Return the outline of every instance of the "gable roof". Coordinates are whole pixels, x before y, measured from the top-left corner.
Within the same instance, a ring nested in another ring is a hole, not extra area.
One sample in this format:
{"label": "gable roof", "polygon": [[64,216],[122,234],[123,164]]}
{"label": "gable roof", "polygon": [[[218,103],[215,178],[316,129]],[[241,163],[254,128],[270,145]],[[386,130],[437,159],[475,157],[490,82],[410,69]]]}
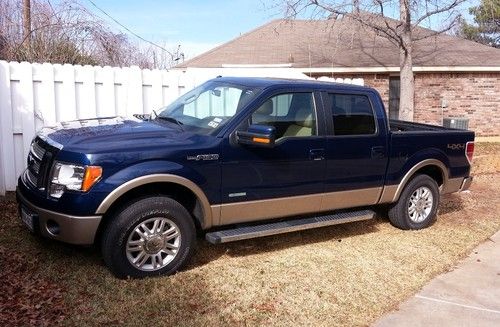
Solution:
{"label": "gable roof", "polygon": [[[176,68],[195,67],[222,67],[226,65],[287,65],[298,68],[365,67],[399,67],[399,51],[398,47],[372,30],[349,18],[323,20],[274,20],[262,26],[181,64]],[[413,50],[413,65],[425,67],[451,67],[455,66],[468,67],[491,66],[500,68],[500,49],[491,47],[457,37],[442,34],[414,42]],[[413,35],[433,32],[424,28],[418,28]]]}

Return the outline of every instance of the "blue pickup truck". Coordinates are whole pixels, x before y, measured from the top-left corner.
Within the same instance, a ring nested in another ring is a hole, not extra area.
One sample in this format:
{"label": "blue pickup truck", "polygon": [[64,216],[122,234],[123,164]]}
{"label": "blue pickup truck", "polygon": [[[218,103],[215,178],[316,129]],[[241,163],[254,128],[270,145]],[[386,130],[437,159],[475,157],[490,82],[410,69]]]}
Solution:
{"label": "blue pickup truck", "polygon": [[194,253],[197,236],[203,232],[207,241],[215,244],[374,218],[373,205],[388,207],[388,218],[394,226],[407,230],[425,228],[435,221],[440,195],[466,190],[472,181],[470,172],[474,146],[474,132],[400,121],[388,121],[380,95],[372,88],[323,82],[257,78],[220,78],[209,81],[185,94],[168,106],[149,115],[139,115],[129,118],[113,117],[73,121],[42,129],[32,142],[27,168],[18,181],[17,196],[21,219],[33,233],[68,243],[86,245],[97,244],[109,269],[118,277],[141,277],[176,273]]}

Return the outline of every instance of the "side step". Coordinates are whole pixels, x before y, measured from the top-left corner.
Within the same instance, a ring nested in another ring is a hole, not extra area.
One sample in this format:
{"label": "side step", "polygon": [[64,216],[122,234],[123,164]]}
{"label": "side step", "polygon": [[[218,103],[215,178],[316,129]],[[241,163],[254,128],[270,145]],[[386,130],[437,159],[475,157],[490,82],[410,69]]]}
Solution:
{"label": "side step", "polygon": [[291,232],[339,224],[358,221],[367,220],[371,219],[375,217],[375,212],[371,210],[361,210],[357,211],[353,211],[330,214],[321,216],[270,223],[259,225],[239,227],[235,228],[212,232],[206,234],[206,239],[209,243],[216,244],[242,240]]}

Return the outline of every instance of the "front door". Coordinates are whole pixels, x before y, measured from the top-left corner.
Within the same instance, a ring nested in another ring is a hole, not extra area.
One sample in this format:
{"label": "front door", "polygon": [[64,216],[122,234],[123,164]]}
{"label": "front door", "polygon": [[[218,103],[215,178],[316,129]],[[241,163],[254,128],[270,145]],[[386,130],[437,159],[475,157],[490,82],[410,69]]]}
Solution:
{"label": "front door", "polygon": [[325,126],[317,123],[325,120],[318,118],[317,104],[319,99],[313,92],[289,92],[272,95],[253,111],[237,129],[244,130],[251,124],[270,125],[276,128],[276,142],[274,147],[267,148],[237,144],[225,138],[222,153],[222,181],[221,196],[222,202],[220,209],[220,225],[287,216],[291,214],[299,214],[318,211],[321,205],[321,193],[323,193],[326,164],[324,157],[326,143],[324,135]]}

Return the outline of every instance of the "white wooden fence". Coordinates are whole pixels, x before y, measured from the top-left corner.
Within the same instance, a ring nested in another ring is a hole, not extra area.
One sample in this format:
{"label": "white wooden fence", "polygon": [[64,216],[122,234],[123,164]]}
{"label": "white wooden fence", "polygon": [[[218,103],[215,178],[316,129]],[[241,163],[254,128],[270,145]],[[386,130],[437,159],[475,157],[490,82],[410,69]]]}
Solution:
{"label": "white wooden fence", "polygon": [[[298,78],[308,78],[294,68],[236,69],[223,68],[219,69],[189,69],[185,72],[174,70],[142,70],[137,67],[127,67],[123,68],[90,66],[21,63],[0,61],[0,195],[15,190],[18,177],[25,168],[27,156],[32,139],[41,127],[63,121],[96,117],[117,116],[130,116],[136,113],[150,113],[152,109],[159,108],[169,103],[181,94],[201,83],[218,75],[235,76],[264,76]],[[362,80],[343,80],[337,79],[333,81],[359,84],[363,84]]]}

